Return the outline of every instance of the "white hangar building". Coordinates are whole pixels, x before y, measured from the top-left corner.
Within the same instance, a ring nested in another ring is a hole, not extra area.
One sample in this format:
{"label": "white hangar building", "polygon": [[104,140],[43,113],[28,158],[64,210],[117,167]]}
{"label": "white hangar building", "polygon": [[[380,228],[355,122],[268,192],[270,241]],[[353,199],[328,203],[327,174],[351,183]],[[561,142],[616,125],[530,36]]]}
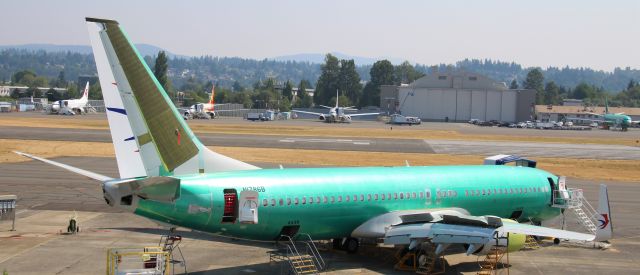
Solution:
{"label": "white hangar building", "polygon": [[535,90],[509,89],[505,83],[499,82],[478,74],[466,72],[450,72],[446,73],[437,73],[425,76],[408,85],[396,86],[381,86],[381,108],[386,109],[391,113],[397,112],[409,116],[415,116],[427,121],[455,121],[459,122],[477,119],[485,121],[494,120],[508,122],[512,122],[532,120],[535,109]]}

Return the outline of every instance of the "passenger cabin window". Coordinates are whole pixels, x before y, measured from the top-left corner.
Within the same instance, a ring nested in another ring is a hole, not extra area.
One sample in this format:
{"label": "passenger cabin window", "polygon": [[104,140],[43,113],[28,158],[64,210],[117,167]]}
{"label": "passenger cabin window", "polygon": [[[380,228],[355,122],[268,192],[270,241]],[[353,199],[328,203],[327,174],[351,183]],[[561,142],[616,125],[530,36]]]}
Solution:
{"label": "passenger cabin window", "polygon": [[306,197],[302,197],[302,204],[306,204]]}
{"label": "passenger cabin window", "polygon": [[345,202],[349,202],[350,200],[350,196],[348,195],[346,196],[345,197]]}
{"label": "passenger cabin window", "polygon": [[342,196],[338,196],[338,198],[337,202],[342,202]]}
{"label": "passenger cabin window", "polygon": [[317,197],[316,198],[316,203],[318,203],[318,205],[321,201],[321,197],[319,196]]}
{"label": "passenger cabin window", "polygon": [[331,196],[331,203],[334,203],[335,201],[335,197],[333,196]]}
{"label": "passenger cabin window", "polygon": [[372,196],[373,195],[369,194],[367,196],[367,201],[371,201],[372,200]]}
{"label": "passenger cabin window", "polygon": [[313,204],[314,200],[313,197],[309,197],[309,203],[312,204]]}
{"label": "passenger cabin window", "polygon": [[299,199],[296,197],[294,200],[294,204],[297,205],[299,204]]}
{"label": "passenger cabin window", "polygon": [[[362,193],[360,196],[360,201],[364,201],[364,196]],[[370,199],[370,194],[369,196],[369,201]]]}
{"label": "passenger cabin window", "polygon": [[275,199],[271,199],[271,206],[275,206],[276,204],[276,200]]}
{"label": "passenger cabin window", "polygon": [[378,194],[374,194],[374,200],[378,201],[377,200],[379,199],[379,195]]}
{"label": "passenger cabin window", "polygon": [[400,193],[400,194],[399,198],[402,199],[403,199],[403,193]]}
{"label": "passenger cabin window", "polygon": [[326,196],[324,196],[323,201],[325,204],[328,203],[328,197]]}
{"label": "passenger cabin window", "polygon": [[279,205],[282,206],[284,205],[284,199],[279,199]]}
{"label": "passenger cabin window", "polygon": [[291,198],[287,198],[287,205],[291,205]]}
{"label": "passenger cabin window", "polygon": [[394,193],[394,199],[397,200],[398,198],[398,193]]}
{"label": "passenger cabin window", "polygon": [[263,199],[263,206],[266,206],[264,207],[268,206],[268,200],[267,199]]}
{"label": "passenger cabin window", "polygon": [[419,198],[422,199],[424,198],[424,193],[423,192],[419,192]]}

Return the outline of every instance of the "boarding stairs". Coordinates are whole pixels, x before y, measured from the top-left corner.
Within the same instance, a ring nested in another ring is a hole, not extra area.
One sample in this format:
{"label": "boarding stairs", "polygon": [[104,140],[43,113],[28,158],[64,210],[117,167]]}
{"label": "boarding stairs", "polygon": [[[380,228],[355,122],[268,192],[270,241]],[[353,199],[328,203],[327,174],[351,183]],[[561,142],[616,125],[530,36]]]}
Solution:
{"label": "boarding stairs", "polygon": [[301,233],[297,234],[295,239],[287,235],[281,235],[281,241],[276,243],[277,249],[268,252],[270,263],[281,263],[281,273],[285,273],[285,270],[294,274],[317,274],[326,269],[326,265],[314,242],[308,234]]}
{"label": "boarding stairs", "polygon": [[596,225],[598,216],[600,216],[593,206],[584,198],[583,189],[569,188],[566,190],[558,190],[554,191],[553,206],[558,208],[567,209],[573,212],[575,215],[579,224],[585,228],[589,233],[594,234],[596,233],[597,229]]}
{"label": "boarding stairs", "polygon": [[[497,241],[490,250],[481,261],[481,256],[478,257],[478,263],[480,267],[480,271],[478,271],[477,275],[493,275],[501,273],[504,271],[509,275],[509,266],[508,243],[508,235],[505,237],[500,237],[496,234],[493,238]],[[506,245],[501,245],[498,239],[502,239],[506,240]]]}

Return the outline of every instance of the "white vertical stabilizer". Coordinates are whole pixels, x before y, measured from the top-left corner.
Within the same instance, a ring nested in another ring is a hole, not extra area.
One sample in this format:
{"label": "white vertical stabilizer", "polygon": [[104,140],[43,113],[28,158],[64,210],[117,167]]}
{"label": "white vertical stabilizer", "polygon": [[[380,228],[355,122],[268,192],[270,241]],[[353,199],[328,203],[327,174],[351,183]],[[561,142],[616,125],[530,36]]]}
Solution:
{"label": "white vertical stabilizer", "polygon": [[115,80],[107,59],[106,52],[100,36],[101,27],[93,23],[88,22],[87,25],[95,59],[108,120],[116,157],[120,178],[130,178],[147,176],[133,132],[129,124],[127,114],[117,88]]}
{"label": "white vertical stabilizer", "polygon": [[599,203],[597,211],[600,216],[597,227],[595,241],[606,241],[612,238],[612,234],[613,230],[609,201],[607,186],[603,184],[600,185],[599,199]]}

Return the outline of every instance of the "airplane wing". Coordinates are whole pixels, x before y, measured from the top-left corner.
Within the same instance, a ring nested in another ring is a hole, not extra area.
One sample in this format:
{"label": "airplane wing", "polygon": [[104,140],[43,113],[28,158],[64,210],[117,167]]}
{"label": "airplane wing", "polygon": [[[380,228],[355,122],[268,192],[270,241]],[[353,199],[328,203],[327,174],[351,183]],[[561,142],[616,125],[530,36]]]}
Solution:
{"label": "airplane wing", "polygon": [[572,117],[568,117],[565,119],[570,120],[579,120],[595,122],[607,122],[603,119],[594,119],[586,118]]}
{"label": "airplane wing", "polygon": [[451,244],[461,244],[468,245],[467,255],[472,254],[481,254],[489,250],[497,241],[509,239],[510,247],[514,244],[524,245],[524,235],[529,235],[577,241],[602,241],[611,236],[597,238],[596,235],[607,236],[598,232],[594,235],[519,223],[494,216],[471,216],[466,210],[459,208],[440,208],[442,209],[412,210],[396,211],[380,215],[362,224],[352,232],[352,237],[373,238],[383,238],[385,244],[398,245],[408,245],[410,250],[421,243],[427,241],[439,246],[435,254],[439,254]]}
{"label": "airplane wing", "polygon": [[384,114],[382,113],[360,113],[358,114],[349,114],[350,117],[362,116],[377,115]]}
{"label": "airplane wing", "polygon": [[318,116],[325,115],[327,114],[312,112],[304,111],[296,110],[292,110],[292,112],[302,113],[315,115]]}

